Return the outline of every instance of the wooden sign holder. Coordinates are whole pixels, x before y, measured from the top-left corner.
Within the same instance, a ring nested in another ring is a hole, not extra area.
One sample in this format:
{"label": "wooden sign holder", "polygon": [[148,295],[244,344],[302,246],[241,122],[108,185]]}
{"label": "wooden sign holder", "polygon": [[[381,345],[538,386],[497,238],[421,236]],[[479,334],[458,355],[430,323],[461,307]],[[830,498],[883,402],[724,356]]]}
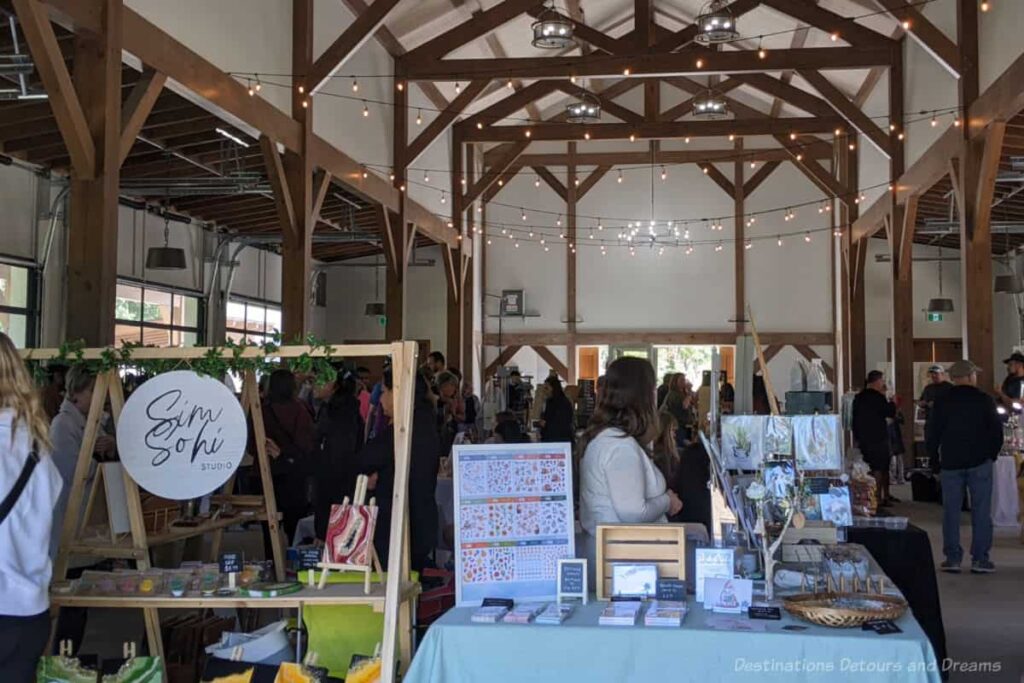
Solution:
{"label": "wooden sign holder", "polygon": [[[361,565],[329,562],[329,550],[325,545],[322,561],[316,565],[321,571],[317,588],[322,591],[327,584],[328,576],[331,570],[341,573],[351,572],[364,573],[364,594],[370,594],[372,574],[376,570],[379,580],[383,581],[383,572],[371,535],[368,539],[367,564]],[[357,478],[355,493],[352,501],[353,505],[364,506],[368,487],[368,477],[360,474]],[[375,498],[371,498],[368,507],[372,509],[376,507]],[[349,498],[345,496],[342,505],[349,505]]]}
{"label": "wooden sign holder", "polygon": [[[254,346],[241,352],[241,358],[296,358],[304,355],[342,357],[390,357],[394,384],[395,476],[389,544],[389,564],[394,570],[386,574],[383,604],[384,621],[381,683],[395,683],[400,667],[403,674],[411,662],[411,631],[416,590],[410,590],[409,521],[407,499],[417,352],[417,342],[401,341],[391,343],[338,345],[328,347],[284,346],[269,354]],[[151,547],[211,532],[211,556],[217,560],[223,529],[240,521],[236,517],[211,520],[195,527],[173,528],[161,533],[146,534],[139,487],[125,471],[124,480],[131,531],[124,538],[84,538],[80,515],[70,512],[65,518],[53,572],[53,581],[65,581],[71,555],[105,559],[133,560],[139,570],[149,569]],[[256,457],[265,496],[232,496],[232,477],[213,501],[233,504],[243,508],[262,508],[256,515],[242,518],[246,521],[264,521],[268,525],[277,580],[284,580],[284,556],[256,376],[252,371],[245,373],[241,395],[242,410],[251,416],[255,439]],[[105,402],[109,396],[114,423],[118,423],[125,400],[117,369],[98,374],[69,495],[67,511],[78,511],[99,479],[89,480],[89,470]],[[217,600],[136,596],[81,599],[77,596],[52,595],[51,601],[56,610],[63,603],[101,607],[142,608],[150,655],[164,657],[157,606],[187,608],[217,606]],[[210,352],[210,348],[144,348],[133,349],[134,360],[178,360],[201,359]],[[24,349],[21,356],[27,361],[46,361],[62,357],[59,349]],[[282,601],[245,599],[244,607],[280,608]],[[82,351],[83,360],[99,360],[107,349],[93,348]],[[340,593],[326,601],[355,605],[355,596]],[[380,595],[358,598],[378,610],[381,606]],[[219,349],[226,360],[235,357],[234,349]],[[309,598],[311,603],[326,604],[324,599]],[[303,599],[297,599],[300,616]]]}

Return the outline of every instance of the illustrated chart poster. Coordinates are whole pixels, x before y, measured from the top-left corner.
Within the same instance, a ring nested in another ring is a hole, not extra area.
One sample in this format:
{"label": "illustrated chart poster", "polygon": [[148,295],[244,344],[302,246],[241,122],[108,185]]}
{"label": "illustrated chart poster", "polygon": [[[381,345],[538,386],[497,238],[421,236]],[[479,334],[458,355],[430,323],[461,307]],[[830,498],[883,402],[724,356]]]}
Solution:
{"label": "illustrated chart poster", "polygon": [[456,563],[456,601],[459,606],[477,606],[487,597],[546,600],[556,599],[558,560],[573,558],[575,553],[572,489],[571,445],[564,444],[525,444],[457,445],[453,450]]}

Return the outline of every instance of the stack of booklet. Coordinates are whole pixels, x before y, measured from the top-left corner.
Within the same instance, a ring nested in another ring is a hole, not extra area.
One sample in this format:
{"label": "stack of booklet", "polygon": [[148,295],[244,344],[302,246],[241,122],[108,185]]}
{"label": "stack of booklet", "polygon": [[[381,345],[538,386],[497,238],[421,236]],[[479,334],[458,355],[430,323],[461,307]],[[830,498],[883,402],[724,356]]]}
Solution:
{"label": "stack of booklet", "polygon": [[650,602],[644,618],[644,624],[647,626],[670,627],[680,627],[687,613],[687,607],[685,602],[660,600],[654,600]]}
{"label": "stack of booklet", "polygon": [[635,625],[639,614],[642,608],[642,602],[638,600],[634,601],[630,600],[628,601],[614,601],[609,603],[602,612],[599,618],[599,625],[631,626]]}
{"label": "stack of booklet", "polygon": [[509,607],[498,605],[486,605],[477,609],[471,616],[471,621],[477,623],[496,623],[502,620],[509,612]]}
{"label": "stack of booklet", "polygon": [[547,605],[537,616],[535,620],[536,624],[559,625],[571,615],[574,610],[574,605],[570,603],[559,603],[555,602]]}
{"label": "stack of booklet", "polygon": [[544,604],[525,604],[516,606],[504,616],[502,623],[529,624],[537,614],[543,610],[545,606]]}

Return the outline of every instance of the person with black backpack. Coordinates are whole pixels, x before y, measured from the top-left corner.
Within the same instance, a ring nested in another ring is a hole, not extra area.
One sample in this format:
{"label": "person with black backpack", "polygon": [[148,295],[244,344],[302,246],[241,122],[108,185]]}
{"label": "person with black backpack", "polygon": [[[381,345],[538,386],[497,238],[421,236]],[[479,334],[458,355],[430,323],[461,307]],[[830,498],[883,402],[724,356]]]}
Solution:
{"label": "person with black backpack", "polygon": [[51,457],[47,417],[35,386],[14,344],[5,334],[0,333],[0,549],[0,594],[3,598],[0,608],[0,671],[4,682],[25,683],[35,680],[36,666],[50,636],[49,587],[52,571],[49,546],[54,509],[63,485],[62,478]]}
{"label": "person with black backpack", "polygon": [[315,484],[314,510],[316,537],[325,541],[332,505],[342,503],[344,498],[353,496],[360,465],[355,459],[363,446],[364,422],[360,413],[360,404],[357,394],[359,379],[346,368],[338,372],[334,391],[328,400],[321,405],[316,424],[316,445],[318,449],[314,474]]}

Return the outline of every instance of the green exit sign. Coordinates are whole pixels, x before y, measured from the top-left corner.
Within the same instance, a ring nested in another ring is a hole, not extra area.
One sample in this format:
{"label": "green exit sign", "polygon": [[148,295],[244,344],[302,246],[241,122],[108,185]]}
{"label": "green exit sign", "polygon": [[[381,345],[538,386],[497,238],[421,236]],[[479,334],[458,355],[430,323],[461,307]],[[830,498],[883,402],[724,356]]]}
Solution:
{"label": "green exit sign", "polygon": [[939,322],[943,321],[943,314],[939,312],[927,312],[926,314],[928,322]]}

